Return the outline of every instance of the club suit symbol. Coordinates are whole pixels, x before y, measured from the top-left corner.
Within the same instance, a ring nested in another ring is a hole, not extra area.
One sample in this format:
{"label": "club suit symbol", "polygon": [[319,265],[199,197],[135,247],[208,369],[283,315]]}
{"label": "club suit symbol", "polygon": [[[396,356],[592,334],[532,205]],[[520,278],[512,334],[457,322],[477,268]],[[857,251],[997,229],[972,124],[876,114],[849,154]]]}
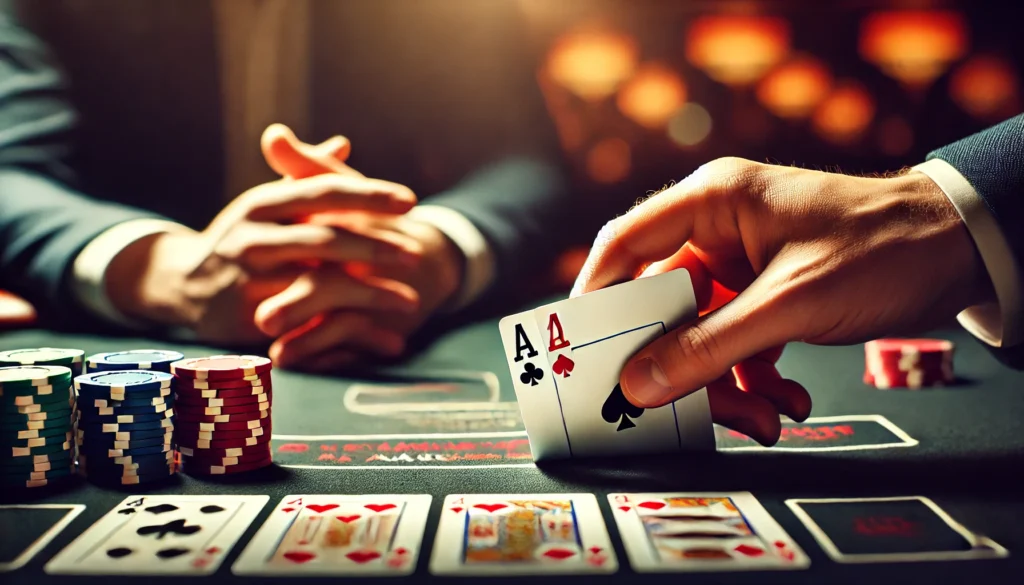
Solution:
{"label": "club suit symbol", "polygon": [[615,431],[622,431],[637,426],[631,419],[640,417],[643,413],[645,409],[633,405],[625,398],[620,385],[616,385],[605,401],[602,407],[601,413],[604,420],[609,423],[619,423]]}
{"label": "club suit symbol", "polygon": [[520,379],[523,384],[528,384],[535,387],[541,379],[543,379],[544,374],[543,370],[530,363],[525,363],[523,371],[520,376]]}

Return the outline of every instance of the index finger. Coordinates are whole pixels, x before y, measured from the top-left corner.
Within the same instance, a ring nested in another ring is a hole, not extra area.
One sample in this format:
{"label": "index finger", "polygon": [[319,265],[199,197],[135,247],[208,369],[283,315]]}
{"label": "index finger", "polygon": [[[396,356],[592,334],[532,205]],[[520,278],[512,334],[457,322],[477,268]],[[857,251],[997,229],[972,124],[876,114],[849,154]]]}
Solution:
{"label": "index finger", "polygon": [[252,192],[246,215],[253,221],[281,221],[300,220],[317,213],[337,211],[362,211],[387,214],[404,214],[416,204],[416,198],[410,189],[400,184],[370,178],[333,174],[324,174],[291,181],[281,181],[267,185],[263,188]]}

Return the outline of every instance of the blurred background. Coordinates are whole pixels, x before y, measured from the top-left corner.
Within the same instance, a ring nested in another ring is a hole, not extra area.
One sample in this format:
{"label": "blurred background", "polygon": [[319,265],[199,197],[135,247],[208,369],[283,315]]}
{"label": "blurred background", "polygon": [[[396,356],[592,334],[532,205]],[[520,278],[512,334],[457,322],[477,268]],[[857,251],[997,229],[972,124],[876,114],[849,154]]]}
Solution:
{"label": "blurred background", "polygon": [[[311,141],[342,133],[353,139],[353,166],[367,174],[408,184],[422,196],[444,189],[489,156],[519,146],[558,160],[572,178],[584,215],[589,209],[625,211],[637,198],[683,177],[704,162],[724,155],[852,173],[880,173],[919,163],[930,150],[1022,111],[1021,72],[1024,38],[1012,2],[971,1],[442,0],[33,0],[19,4],[26,21],[49,42],[72,79],[72,96],[82,115],[79,163],[90,192],[151,208],[199,227],[227,200],[269,176],[258,152],[258,134],[268,122],[284,121]],[[550,277],[561,285],[573,281],[590,240],[581,240],[557,262]],[[184,191],[202,196],[182,204]]]}

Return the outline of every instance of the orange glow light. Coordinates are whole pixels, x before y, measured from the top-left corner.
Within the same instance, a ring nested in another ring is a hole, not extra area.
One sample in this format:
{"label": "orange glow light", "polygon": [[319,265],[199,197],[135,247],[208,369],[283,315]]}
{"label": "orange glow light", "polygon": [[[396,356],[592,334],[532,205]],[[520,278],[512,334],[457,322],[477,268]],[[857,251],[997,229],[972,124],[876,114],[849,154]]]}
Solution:
{"label": "orange glow light", "polygon": [[949,64],[963,56],[967,50],[968,40],[967,24],[959,13],[951,11],[927,11],[905,10],[874,13],[866,18],[861,27],[859,43],[860,54],[866,60],[876,65],[887,75],[912,88],[927,87],[948,68]]}
{"label": "orange glow light", "polygon": [[642,126],[653,129],[662,128],[686,99],[686,88],[680,76],[667,66],[656,63],[649,63],[641,66],[637,72],[620,90],[617,100],[618,109],[626,116]]}
{"label": "orange glow light", "polygon": [[582,269],[589,254],[589,249],[585,247],[580,247],[567,250],[558,258],[555,264],[555,278],[558,284],[564,286],[570,286],[574,284],[577,277]]}
{"label": "orange glow light", "polygon": [[624,140],[617,138],[606,138],[594,145],[586,155],[586,168],[588,176],[595,182],[609,184],[619,182],[628,176],[631,166],[631,156],[630,147]]}
{"label": "orange glow light", "polygon": [[983,119],[998,118],[1011,114],[1018,108],[1019,80],[1011,64],[1001,57],[986,55],[981,55],[972,58],[955,71],[950,81],[950,93],[953,100],[964,110],[972,116]]}
{"label": "orange glow light", "polygon": [[556,83],[584,99],[598,100],[613,94],[621,83],[632,75],[637,65],[639,51],[635,40],[627,35],[608,30],[588,29],[569,33],[561,37],[552,48],[547,59],[547,72]]}
{"label": "orange glow light", "polygon": [[838,86],[818,107],[813,116],[813,125],[818,134],[826,139],[840,144],[852,142],[858,138],[871,122],[875,112],[875,104],[869,93],[858,84],[848,82]]}
{"label": "orange glow light", "polygon": [[819,60],[809,56],[799,56],[775,69],[762,80],[757,89],[758,100],[770,111],[781,118],[806,118],[820,102],[828,95],[832,81],[831,76],[825,65]]}
{"label": "orange glow light", "polygon": [[704,16],[695,20],[688,32],[685,43],[685,53],[688,61],[705,72],[713,79],[727,85],[741,87],[755,83],[769,70],[783,60],[790,48],[790,31],[788,23],[780,18],[749,16]]}

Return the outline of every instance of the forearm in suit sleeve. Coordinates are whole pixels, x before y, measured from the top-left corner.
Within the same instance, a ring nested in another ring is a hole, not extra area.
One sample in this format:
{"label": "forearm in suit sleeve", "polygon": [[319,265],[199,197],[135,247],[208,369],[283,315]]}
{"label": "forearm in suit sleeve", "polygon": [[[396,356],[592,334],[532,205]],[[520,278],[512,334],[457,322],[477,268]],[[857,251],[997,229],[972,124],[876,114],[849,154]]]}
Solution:
{"label": "forearm in suit sleeve", "polygon": [[39,41],[15,23],[8,12],[0,10],[0,286],[30,300],[48,322],[60,321],[69,316],[76,306],[69,284],[69,275],[75,257],[92,239],[112,226],[128,220],[147,216],[144,212],[116,205],[94,201],[78,193],[69,186],[73,178],[65,159],[69,151],[69,136],[75,124],[75,115],[65,96],[66,84],[59,72],[49,61],[45,49]]}

